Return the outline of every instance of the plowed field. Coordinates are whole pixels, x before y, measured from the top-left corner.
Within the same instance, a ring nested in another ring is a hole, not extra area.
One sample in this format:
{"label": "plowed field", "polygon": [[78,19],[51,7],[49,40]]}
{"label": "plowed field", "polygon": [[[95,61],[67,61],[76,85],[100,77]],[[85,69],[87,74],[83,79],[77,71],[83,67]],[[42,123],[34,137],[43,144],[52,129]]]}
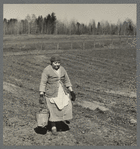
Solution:
{"label": "plowed field", "polygon": [[[99,48],[84,50],[78,49],[74,50],[36,50],[24,49],[24,51],[12,51],[3,49],[3,128],[3,144],[7,146],[17,145],[28,146],[60,146],[64,145],[73,146],[107,146],[111,145],[116,146],[136,146],[137,142],[137,132],[136,89],[136,48],[129,47],[125,48],[111,48]],[[59,135],[55,136],[52,135],[48,126],[46,129],[46,133],[44,134],[37,132],[37,125],[35,117],[36,112],[38,111],[40,106],[38,102],[39,96],[38,90],[42,71],[49,63],[50,56],[55,53],[61,54],[62,64],[67,71],[77,97],[76,101],[72,103],[73,105],[73,118],[67,126],[61,121],[62,131],[58,131]]]}

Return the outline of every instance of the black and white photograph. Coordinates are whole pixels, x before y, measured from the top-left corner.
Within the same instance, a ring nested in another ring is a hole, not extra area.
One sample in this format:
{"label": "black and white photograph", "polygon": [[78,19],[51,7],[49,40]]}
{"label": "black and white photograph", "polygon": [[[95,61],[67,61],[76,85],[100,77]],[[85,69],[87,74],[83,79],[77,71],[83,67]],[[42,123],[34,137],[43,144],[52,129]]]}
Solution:
{"label": "black and white photograph", "polygon": [[45,3],[41,4],[14,4],[3,4],[3,146],[97,146],[137,146],[137,75],[137,65],[136,61],[137,53],[137,3],[95,4],[49,4]]}

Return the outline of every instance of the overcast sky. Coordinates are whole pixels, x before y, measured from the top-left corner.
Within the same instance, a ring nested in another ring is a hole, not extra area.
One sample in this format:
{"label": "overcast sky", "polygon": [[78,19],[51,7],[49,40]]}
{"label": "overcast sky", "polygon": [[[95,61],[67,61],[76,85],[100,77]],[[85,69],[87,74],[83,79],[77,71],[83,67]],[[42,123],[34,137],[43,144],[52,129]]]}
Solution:
{"label": "overcast sky", "polygon": [[3,18],[10,19],[10,18],[25,19],[25,17],[29,14],[30,16],[35,13],[36,17],[43,15],[41,16],[45,17],[53,12],[54,12],[57,18],[58,19],[64,21],[64,20],[69,22],[70,21],[74,18],[77,22],[87,24],[92,20],[94,19],[96,23],[101,21],[102,20],[108,21],[110,23],[117,23],[118,19],[120,19],[120,21],[124,21],[127,18],[129,18],[136,24],[137,11],[136,6],[137,8],[136,4],[4,4],[3,7]]}

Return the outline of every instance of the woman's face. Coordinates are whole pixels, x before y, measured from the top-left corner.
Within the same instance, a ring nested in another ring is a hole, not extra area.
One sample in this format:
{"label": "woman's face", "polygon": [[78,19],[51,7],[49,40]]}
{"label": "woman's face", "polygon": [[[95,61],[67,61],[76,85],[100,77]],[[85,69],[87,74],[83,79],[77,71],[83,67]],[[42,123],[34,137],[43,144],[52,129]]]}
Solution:
{"label": "woman's face", "polygon": [[60,62],[58,61],[54,61],[56,62],[52,62],[52,65],[53,69],[58,70],[60,67]]}

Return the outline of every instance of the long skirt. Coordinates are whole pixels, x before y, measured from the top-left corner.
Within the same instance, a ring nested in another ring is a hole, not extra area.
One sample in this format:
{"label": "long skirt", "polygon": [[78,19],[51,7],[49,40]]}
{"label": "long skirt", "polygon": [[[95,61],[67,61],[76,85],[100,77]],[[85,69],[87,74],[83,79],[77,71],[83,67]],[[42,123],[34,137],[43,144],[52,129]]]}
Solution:
{"label": "long skirt", "polygon": [[46,98],[47,106],[49,110],[50,115],[49,120],[50,121],[54,122],[59,121],[69,120],[73,118],[72,113],[72,104],[70,100],[69,101],[68,105],[66,106],[61,110],[59,110],[55,103],[51,103],[49,99],[50,98]]}
{"label": "long skirt", "polygon": [[[56,104],[56,103],[49,102],[51,101],[51,98],[47,98],[46,96],[46,100],[47,106],[49,110],[50,115],[49,120],[50,121],[54,122],[59,121],[69,120],[73,118],[72,113],[72,104],[70,99],[68,100],[68,104],[65,106],[60,110]],[[67,100],[65,98],[65,94],[64,96],[62,94],[64,94],[63,90],[62,92],[62,87],[61,84],[59,90],[58,94],[60,95],[61,93],[62,96],[60,97],[64,97],[63,99],[63,100]]]}

